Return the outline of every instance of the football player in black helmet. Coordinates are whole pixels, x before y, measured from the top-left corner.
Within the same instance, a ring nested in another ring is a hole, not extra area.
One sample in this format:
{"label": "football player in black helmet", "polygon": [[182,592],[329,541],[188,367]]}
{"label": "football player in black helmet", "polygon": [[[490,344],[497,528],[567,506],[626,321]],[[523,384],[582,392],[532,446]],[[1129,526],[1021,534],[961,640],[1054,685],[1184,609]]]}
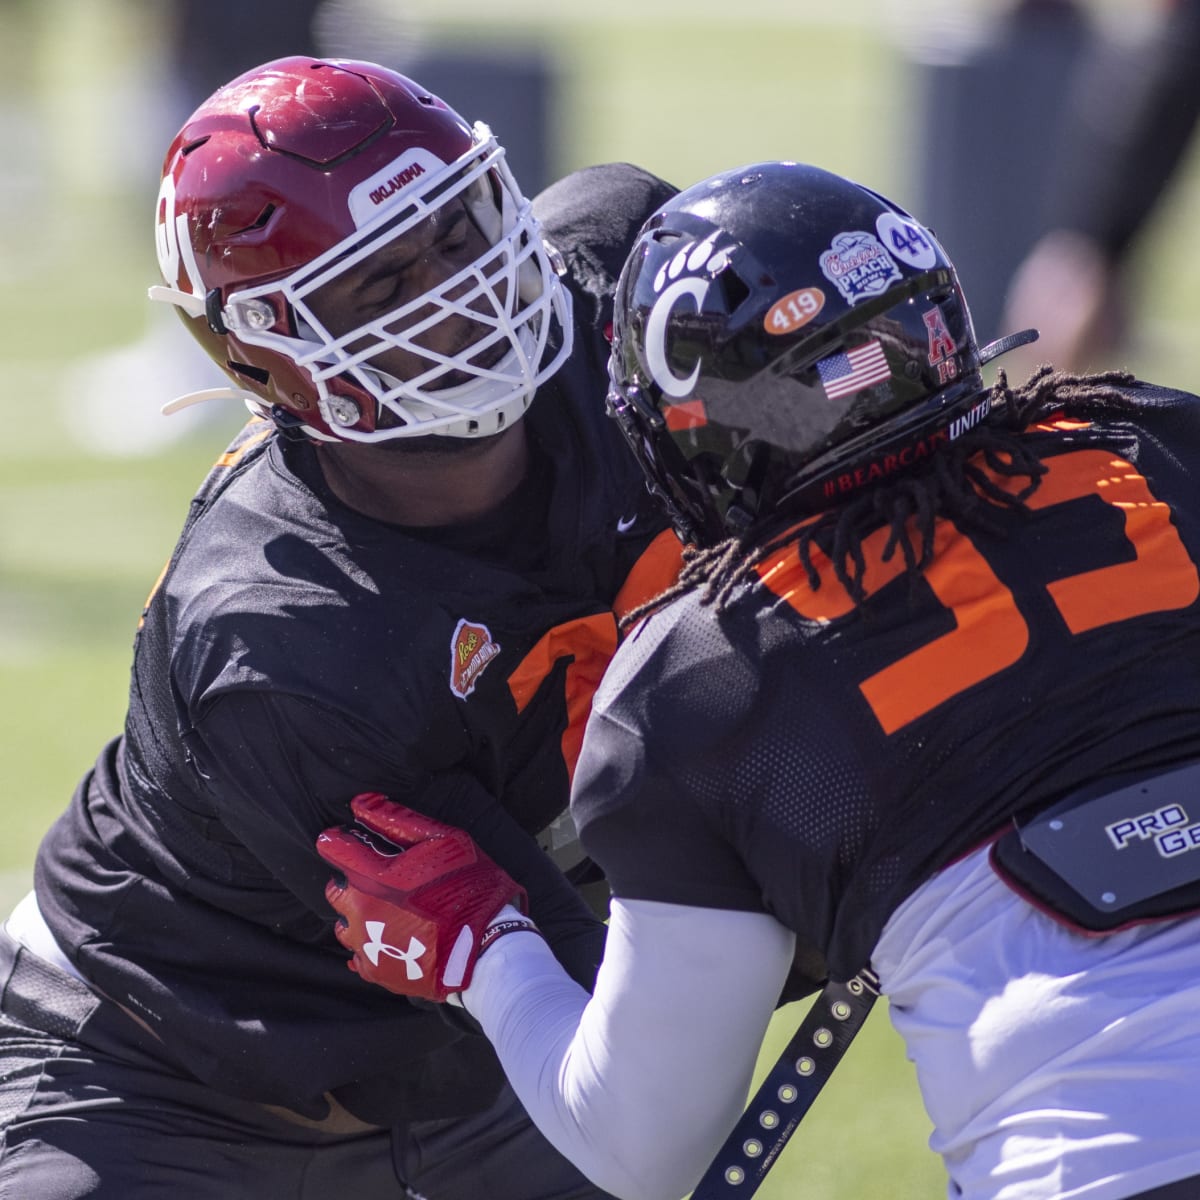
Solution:
{"label": "football player in black helmet", "polygon": [[[982,381],[981,366],[1025,333],[980,350],[954,267],[930,230],[871,189],[809,166],[773,161],[722,174],[678,194],[645,224],[617,287],[610,404],[650,482],[692,548],[680,582],[644,608],[597,691],[571,798],[584,845],[604,867],[615,891],[605,958],[593,998],[569,982],[514,908],[469,926],[446,905],[405,899],[427,858],[379,855],[332,832],[322,853],[346,875],[327,890],[359,973],[403,994],[415,986],[363,936],[367,916],[396,944],[455,945],[468,968],[437,976],[491,1036],[520,1097],[551,1140],[604,1187],[627,1200],[668,1200],[690,1191],[740,1113],[766,1024],[778,999],[863,978],[878,982],[915,1066],[952,1196],[975,1200],[1180,1200],[1200,1193],[1200,1145],[1191,1116],[1200,1065],[1200,936],[1200,804],[1200,398],[1114,374],[1078,378],[1043,366],[1021,387]],[[731,1194],[770,1161],[768,1130],[783,1125],[814,1060],[800,1053],[758,1128],[719,1160]],[[375,801],[356,808],[373,829],[412,845],[446,835]]]}
{"label": "football player in black helmet", "polygon": [[620,282],[611,368],[611,406],[644,470],[691,543],[710,544],[783,507],[790,513],[824,510],[928,457],[933,447],[974,427],[989,410],[980,367],[1004,350],[1036,337],[1032,330],[979,349],[954,267],[932,233],[884,197],[827,172],[790,162],[770,162],[717,177],[659,210],[646,225]]}

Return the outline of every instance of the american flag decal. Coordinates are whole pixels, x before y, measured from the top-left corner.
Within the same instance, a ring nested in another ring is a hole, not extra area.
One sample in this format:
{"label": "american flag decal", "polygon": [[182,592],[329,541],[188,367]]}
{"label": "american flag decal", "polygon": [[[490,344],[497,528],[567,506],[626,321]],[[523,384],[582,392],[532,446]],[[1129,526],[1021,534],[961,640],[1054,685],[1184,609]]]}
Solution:
{"label": "american flag decal", "polygon": [[840,398],[872,385],[887,381],[890,377],[890,371],[881,344],[875,339],[846,352],[840,352],[818,361],[816,365],[826,395],[831,400]]}

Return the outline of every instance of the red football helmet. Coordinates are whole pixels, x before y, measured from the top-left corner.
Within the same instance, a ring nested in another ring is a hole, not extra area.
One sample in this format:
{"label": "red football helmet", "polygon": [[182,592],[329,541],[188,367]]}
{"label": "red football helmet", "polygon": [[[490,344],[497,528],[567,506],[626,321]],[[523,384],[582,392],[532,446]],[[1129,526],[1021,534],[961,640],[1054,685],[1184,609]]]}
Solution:
{"label": "red football helmet", "polygon": [[[237,385],[179,398],[164,411],[216,396],[241,397],[252,410],[317,439],[367,441],[435,434],[467,438],[495,434],[522,415],[539,385],[559,368],[571,349],[570,296],[559,280],[562,264],[546,244],[494,137],[482,123],[473,127],[413,81],[375,64],[292,57],[253,69],[216,92],[184,125],[166,155],[157,208],[157,254],[166,286],[150,288],[151,298],[177,304],[194,336]],[[464,207],[487,249],[469,265],[363,324],[335,335],[314,311],[313,297],[449,204]],[[448,319],[474,331],[468,345],[433,350],[429,330]],[[379,359],[398,350],[418,366],[399,379]]]}

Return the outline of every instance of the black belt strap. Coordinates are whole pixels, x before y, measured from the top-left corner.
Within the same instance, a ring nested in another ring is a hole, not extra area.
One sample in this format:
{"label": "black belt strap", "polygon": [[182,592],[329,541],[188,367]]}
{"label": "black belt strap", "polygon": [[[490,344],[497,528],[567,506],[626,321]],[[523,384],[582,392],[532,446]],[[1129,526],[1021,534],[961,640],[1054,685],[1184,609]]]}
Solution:
{"label": "black belt strap", "polygon": [[879,993],[879,978],[867,968],[846,983],[827,983],[708,1168],[692,1196],[692,1200],[727,1200],[731,1197],[750,1197],[761,1183],[865,1021]]}

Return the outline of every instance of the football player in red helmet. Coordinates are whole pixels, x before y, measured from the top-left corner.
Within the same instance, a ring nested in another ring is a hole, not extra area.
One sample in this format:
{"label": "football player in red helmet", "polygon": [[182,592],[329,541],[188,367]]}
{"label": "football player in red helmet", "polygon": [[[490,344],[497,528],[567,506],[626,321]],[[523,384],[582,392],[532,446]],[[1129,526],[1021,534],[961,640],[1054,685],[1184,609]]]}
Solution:
{"label": "football player in red helmet", "polygon": [[[359,821],[394,845],[388,856],[336,829],[321,835],[320,852],[338,871],[326,890],[357,974],[405,995],[417,989],[408,969],[431,969],[422,996],[457,999],[493,1039],[515,1089],[548,1136],[598,1183],[627,1200],[750,1194],[770,1164],[878,987],[913,1060],[952,1196],[970,1200],[1185,1200],[1200,1193],[1200,1143],[1192,1118],[1200,1058],[1200,556],[1200,398],[1115,374],[1077,378],[1043,366],[1022,387],[984,383],[981,366],[1030,332],[979,348],[957,273],[934,234],[896,204],[853,182],[804,164],[772,161],[717,175],[669,200],[645,225],[617,287],[610,404],[664,509],[694,548],[676,585],[647,606],[604,677],[588,726],[570,804],[585,847],[606,870],[614,895],[607,948],[593,996],[565,977],[523,911],[512,878],[472,857],[450,831],[370,795],[353,801]],[[769,1091],[740,1116],[767,1023],[778,1000],[824,987],[815,1024],[768,1078]],[[411,948],[405,966],[370,951],[381,940]]]}
{"label": "football player in red helmet", "polygon": [[[570,356],[574,334],[571,295],[560,276],[562,268],[505,162],[503,149],[483,123],[470,126],[439,99],[400,75],[361,64],[294,59],[243,76],[218,92],[182,127],[167,154],[155,217],[158,259],[166,284],[151,289],[151,298],[177,305],[190,331],[231,379],[231,386],[179,397],[166,411],[203,400],[237,397],[286,432],[326,444],[318,460],[325,480],[341,499],[381,518],[401,523],[434,524],[483,512],[523,475],[527,446],[523,431],[508,438],[540,385],[555,375]],[[410,450],[401,480],[397,478],[396,452]],[[387,456],[357,448],[395,442]]]}
{"label": "football player in red helmet", "polygon": [[507,167],[501,146],[482,122],[470,127],[444,103],[404,77],[363,64],[297,59],[247,74],[221,90],[182,127],[167,154],[157,206],[157,251],[166,285],[150,289],[152,298],[176,304],[193,323],[190,328],[253,410],[319,440],[371,442],[436,434],[463,439],[487,438],[517,421],[537,390],[567,360],[571,346],[570,298],[528,203]]}
{"label": "football player in red helmet", "polygon": [[[154,289],[228,375],[230,385],[175,402],[235,396],[253,416],[204,481],[138,628],[127,719],[39,849],[35,891],[19,905],[0,938],[1,1191],[27,1197],[159,1195],[213,1196],[562,1200],[603,1196],[542,1138],[507,1086],[489,1043],[432,1007],[406,1005],[350,976],[328,920],[317,834],[350,818],[351,797],[374,789],[464,828],[507,871],[572,976],[591,986],[604,926],[573,885],[607,896],[563,814],[591,695],[619,640],[618,620],[677,574],[680,547],[603,408],[615,278],[642,221],[674,189],[628,164],[598,166],[566,176],[531,203],[520,192],[498,140],[405,76],[369,63],[293,57],[265,64],[221,87],[185,124],[166,155],[154,226],[163,281]],[[378,954],[412,956],[412,947],[379,943]]]}

